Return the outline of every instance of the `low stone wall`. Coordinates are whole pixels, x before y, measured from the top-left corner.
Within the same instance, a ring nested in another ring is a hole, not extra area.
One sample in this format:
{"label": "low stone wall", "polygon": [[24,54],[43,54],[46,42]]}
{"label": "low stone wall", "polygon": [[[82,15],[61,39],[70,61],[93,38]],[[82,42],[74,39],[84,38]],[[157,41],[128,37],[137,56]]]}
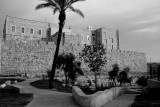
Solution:
{"label": "low stone wall", "polygon": [[147,82],[147,87],[148,89],[152,89],[159,88],[160,90],[160,81],[155,80],[151,79],[148,79]]}
{"label": "low stone wall", "polygon": [[83,107],[99,107],[110,101],[111,101],[115,98],[123,93],[125,88],[121,87],[117,87],[109,89],[107,89],[104,91],[99,91],[94,94],[90,95],[88,95],[84,94],[80,88],[76,86],[72,87],[72,93],[73,97],[78,104]]}

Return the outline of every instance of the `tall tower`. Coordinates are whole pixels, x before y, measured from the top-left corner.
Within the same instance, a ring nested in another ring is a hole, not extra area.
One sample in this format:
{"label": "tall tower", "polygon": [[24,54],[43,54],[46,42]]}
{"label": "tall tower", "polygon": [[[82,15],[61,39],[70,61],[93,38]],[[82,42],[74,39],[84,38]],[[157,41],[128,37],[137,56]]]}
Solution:
{"label": "tall tower", "polygon": [[119,31],[118,28],[116,32],[117,42],[117,50],[120,50],[119,39]]}

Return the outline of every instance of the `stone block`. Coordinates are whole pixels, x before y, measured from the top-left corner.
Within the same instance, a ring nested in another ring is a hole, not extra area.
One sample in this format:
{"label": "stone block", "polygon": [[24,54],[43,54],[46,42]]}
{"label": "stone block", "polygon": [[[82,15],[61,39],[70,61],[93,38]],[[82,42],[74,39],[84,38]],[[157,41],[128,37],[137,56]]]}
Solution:
{"label": "stone block", "polygon": [[2,84],[1,83],[0,88],[5,88],[6,86],[6,84]]}
{"label": "stone block", "polygon": [[10,85],[11,83],[10,79],[9,81],[8,79],[5,83],[6,85]]}

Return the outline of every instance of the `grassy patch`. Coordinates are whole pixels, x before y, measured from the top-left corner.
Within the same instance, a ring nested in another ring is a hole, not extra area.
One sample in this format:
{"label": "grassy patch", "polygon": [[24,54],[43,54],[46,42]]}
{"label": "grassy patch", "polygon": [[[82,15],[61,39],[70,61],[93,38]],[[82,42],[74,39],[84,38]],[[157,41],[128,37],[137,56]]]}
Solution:
{"label": "grassy patch", "polygon": [[[30,83],[31,86],[35,87],[40,89],[49,89],[49,83],[48,80],[38,80]],[[62,85],[63,84],[63,82],[55,81],[53,83],[54,84],[54,89],[56,89],[57,91],[60,91],[60,92],[67,92],[67,93],[71,93],[72,92],[72,89],[68,87],[66,88]],[[55,91],[55,90],[54,91]]]}
{"label": "grassy patch", "polygon": [[12,106],[17,107],[23,107],[33,100],[33,94],[22,94],[16,93],[2,92],[4,93],[0,93],[0,107],[14,107]]}

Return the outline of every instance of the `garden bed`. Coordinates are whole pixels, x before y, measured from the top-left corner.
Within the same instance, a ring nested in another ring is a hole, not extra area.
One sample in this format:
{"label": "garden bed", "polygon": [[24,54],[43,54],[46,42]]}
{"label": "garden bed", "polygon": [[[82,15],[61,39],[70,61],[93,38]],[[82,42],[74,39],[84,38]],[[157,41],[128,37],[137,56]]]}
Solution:
{"label": "garden bed", "polygon": [[91,95],[99,91],[104,91],[104,90],[112,88],[114,86],[103,87],[105,88],[101,87],[99,87],[96,91],[94,86],[88,86],[90,87],[86,86],[88,87],[83,87],[77,86],[87,95]]}
{"label": "garden bed", "polygon": [[125,88],[121,87],[117,87],[109,89],[107,89],[103,91],[99,91],[91,95],[86,95],[79,87],[75,86],[73,86],[72,89],[72,93],[73,97],[78,104],[79,105],[83,107],[99,107],[110,101],[111,101],[118,96],[123,93]]}

